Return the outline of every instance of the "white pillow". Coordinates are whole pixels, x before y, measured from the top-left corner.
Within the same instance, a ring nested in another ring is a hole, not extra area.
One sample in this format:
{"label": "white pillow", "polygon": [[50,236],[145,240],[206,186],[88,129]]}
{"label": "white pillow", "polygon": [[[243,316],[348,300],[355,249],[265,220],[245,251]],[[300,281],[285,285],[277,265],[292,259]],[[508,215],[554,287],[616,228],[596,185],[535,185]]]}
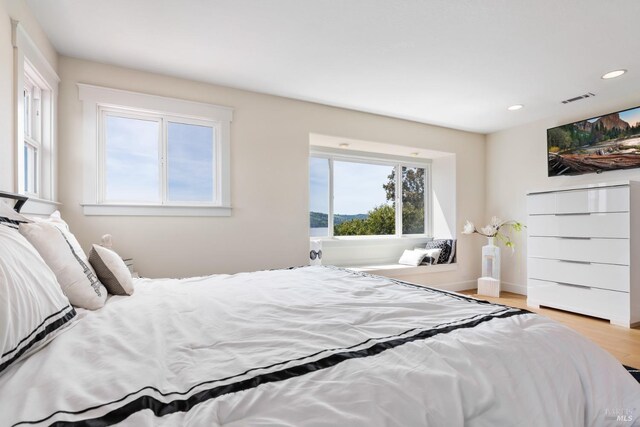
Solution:
{"label": "white pillow", "polygon": [[402,255],[398,263],[403,265],[418,266],[422,263],[423,259],[427,256],[434,258],[437,263],[437,259],[440,253],[440,249],[430,249],[430,250],[419,248],[412,250],[405,250]]}
{"label": "white pillow", "polygon": [[131,295],[134,289],[131,273],[122,258],[114,251],[99,245],[94,244],[89,253],[89,261],[96,272],[99,279],[106,288],[109,293],[115,295]]}
{"label": "white pillow", "polygon": [[100,308],[104,305],[107,295],[107,291],[98,279],[87,258],[74,236],[66,228],[66,232],[57,226],[47,222],[35,222],[27,224],[20,224],[19,231],[36,249],[54,273],[63,292],[74,306],[94,310]]}
{"label": "white pillow", "polygon": [[437,264],[442,251],[442,249],[440,248],[424,249],[426,248],[415,248],[414,250],[419,252],[424,255],[422,262],[426,263],[428,265],[433,265]]}
{"label": "white pillow", "polygon": [[54,274],[30,243],[15,230],[5,227],[0,227],[0,374],[12,364],[35,352],[75,322],[76,312],[62,292]]}
{"label": "white pillow", "polygon": [[404,250],[402,255],[398,262],[400,264],[413,266],[417,266],[421,263],[424,256],[421,252],[414,250]]}

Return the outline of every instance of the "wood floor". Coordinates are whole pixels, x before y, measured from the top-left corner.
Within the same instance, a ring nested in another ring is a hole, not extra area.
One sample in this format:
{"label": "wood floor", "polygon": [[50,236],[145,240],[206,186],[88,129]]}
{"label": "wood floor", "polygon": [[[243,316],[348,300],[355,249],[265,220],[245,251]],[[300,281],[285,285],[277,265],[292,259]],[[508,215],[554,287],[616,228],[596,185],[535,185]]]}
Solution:
{"label": "wood floor", "polygon": [[545,308],[535,309],[526,306],[526,296],[502,291],[500,299],[476,294],[476,289],[461,292],[478,298],[501,304],[525,309],[543,315],[560,322],[573,329],[605,349],[624,364],[633,367],[640,368],[640,328],[627,328],[611,325],[608,321],[558,310]]}

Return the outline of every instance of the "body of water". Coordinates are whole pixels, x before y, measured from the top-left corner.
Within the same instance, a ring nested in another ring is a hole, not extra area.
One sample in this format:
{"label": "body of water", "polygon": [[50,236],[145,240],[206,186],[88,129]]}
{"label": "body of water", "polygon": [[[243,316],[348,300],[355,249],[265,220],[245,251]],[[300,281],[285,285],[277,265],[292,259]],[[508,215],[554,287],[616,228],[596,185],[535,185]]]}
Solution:
{"label": "body of water", "polygon": [[328,234],[328,227],[314,227],[310,228],[310,237],[326,237]]}

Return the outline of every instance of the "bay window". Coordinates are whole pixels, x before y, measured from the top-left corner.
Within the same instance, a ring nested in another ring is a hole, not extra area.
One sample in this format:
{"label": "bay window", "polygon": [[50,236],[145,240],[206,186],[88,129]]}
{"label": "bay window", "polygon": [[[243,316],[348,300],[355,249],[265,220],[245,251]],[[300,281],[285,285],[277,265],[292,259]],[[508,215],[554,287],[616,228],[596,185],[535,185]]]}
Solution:
{"label": "bay window", "polygon": [[375,236],[426,236],[430,234],[430,222],[431,218],[429,205],[430,163],[421,161],[417,162],[410,159],[355,156],[340,154],[312,153],[309,166],[310,214],[310,237]]}

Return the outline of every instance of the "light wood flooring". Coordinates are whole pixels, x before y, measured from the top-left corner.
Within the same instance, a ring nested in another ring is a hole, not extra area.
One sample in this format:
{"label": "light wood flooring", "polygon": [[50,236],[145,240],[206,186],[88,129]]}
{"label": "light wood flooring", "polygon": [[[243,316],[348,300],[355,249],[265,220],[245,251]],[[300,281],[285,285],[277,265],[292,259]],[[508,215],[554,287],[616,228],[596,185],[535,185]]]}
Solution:
{"label": "light wood flooring", "polygon": [[461,292],[478,298],[501,304],[525,309],[543,315],[560,322],[573,329],[605,349],[625,365],[640,369],[640,328],[627,328],[611,325],[608,321],[559,310],[546,308],[534,309],[527,306],[526,301],[526,296],[508,292],[501,292],[501,297],[497,298],[481,295],[477,295],[475,289]]}

